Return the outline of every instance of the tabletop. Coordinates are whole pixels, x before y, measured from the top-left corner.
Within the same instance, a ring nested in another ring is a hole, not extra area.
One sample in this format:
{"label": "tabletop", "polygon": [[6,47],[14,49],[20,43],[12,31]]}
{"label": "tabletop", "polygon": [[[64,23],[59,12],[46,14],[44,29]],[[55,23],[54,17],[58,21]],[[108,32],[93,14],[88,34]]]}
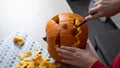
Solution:
{"label": "tabletop", "polygon": [[0,39],[4,39],[5,37],[13,32],[20,31],[24,31],[32,36],[33,36],[33,38],[37,40],[37,41],[42,43],[43,42],[42,37],[46,36],[45,35],[45,27],[48,20],[54,16],[60,13],[68,12],[72,12],[71,8],[69,6],[66,1],[67,0],[9,0],[11,1],[7,0],[0,0],[0,11],[1,9],[0,14]]}
{"label": "tabletop", "polygon": [[[42,39],[45,35],[45,27],[48,20],[54,16],[58,14],[68,12],[72,13],[72,11],[68,4],[67,4],[66,0],[0,0],[0,11],[1,9],[0,14],[0,40],[5,38],[12,33],[17,31],[17,32],[21,31],[19,32],[24,32],[30,35],[34,39],[41,45],[47,45],[47,43]],[[91,44],[90,47],[91,45],[91,49],[96,56],[97,56],[96,52],[95,52],[93,47],[92,46]],[[91,42],[88,39],[89,43]]]}

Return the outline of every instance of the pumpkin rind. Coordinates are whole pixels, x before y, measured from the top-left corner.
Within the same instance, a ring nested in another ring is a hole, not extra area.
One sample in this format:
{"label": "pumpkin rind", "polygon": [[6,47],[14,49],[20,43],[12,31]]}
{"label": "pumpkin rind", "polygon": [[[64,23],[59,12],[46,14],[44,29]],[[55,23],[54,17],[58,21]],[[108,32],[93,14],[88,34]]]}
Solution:
{"label": "pumpkin rind", "polygon": [[[48,22],[46,26],[46,34],[48,46],[48,51],[52,58],[53,58],[57,61],[60,61],[61,59],[60,55],[59,57],[57,51],[56,52],[56,47],[58,47],[62,45],[67,46],[71,46],[71,47],[75,46],[73,47],[85,48],[87,39],[88,37],[88,28],[87,24],[83,24],[82,26],[78,28],[78,31],[76,35],[74,36],[72,35],[71,30],[80,23],[81,20],[82,22],[83,18],[83,17],[77,14],[69,13],[65,13],[57,15],[50,20]],[[59,34],[59,39],[58,37]]]}

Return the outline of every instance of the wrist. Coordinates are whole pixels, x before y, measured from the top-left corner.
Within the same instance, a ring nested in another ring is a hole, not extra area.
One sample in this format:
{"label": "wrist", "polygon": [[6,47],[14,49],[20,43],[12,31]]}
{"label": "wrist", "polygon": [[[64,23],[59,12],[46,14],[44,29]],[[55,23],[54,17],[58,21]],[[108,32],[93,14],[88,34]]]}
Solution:
{"label": "wrist", "polygon": [[88,67],[86,68],[91,68],[94,63],[98,60],[95,56],[92,55],[90,58],[90,60],[88,64]]}

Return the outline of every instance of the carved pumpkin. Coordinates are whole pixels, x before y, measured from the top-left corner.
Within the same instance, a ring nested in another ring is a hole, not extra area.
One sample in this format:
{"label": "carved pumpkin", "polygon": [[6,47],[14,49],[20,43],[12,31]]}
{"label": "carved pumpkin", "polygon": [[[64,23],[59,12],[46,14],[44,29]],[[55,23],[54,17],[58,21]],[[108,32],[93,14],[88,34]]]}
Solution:
{"label": "carved pumpkin", "polygon": [[51,19],[49,20],[46,26],[46,35],[47,39],[46,40],[48,44],[48,51],[52,58],[53,58],[57,61],[59,62],[61,59],[60,55],[59,57],[57,51],[56,52],[56,48],[62,46],[62,45],[67,46],[74,47],[85,48],[87,39],[88,37],[88,31],[87,24],[84,24],[78,28],[77,29],[77,33],[76,31],[74,35],[71,33],[72,29],[76,28],[77,25],[80,24],[81,21],[83,21],[83,17],[77,14],[69,13],[62,13],[64,14],[60,14],[55,16]]}

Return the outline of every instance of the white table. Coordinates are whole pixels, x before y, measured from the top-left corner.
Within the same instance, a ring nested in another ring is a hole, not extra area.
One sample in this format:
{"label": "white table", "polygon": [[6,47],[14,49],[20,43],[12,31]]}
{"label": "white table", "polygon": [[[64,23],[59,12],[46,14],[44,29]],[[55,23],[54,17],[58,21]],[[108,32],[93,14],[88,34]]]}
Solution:
{"label": "white table", "polygon": [[43,43],[42,37],[46,36],[45,35],[45,26],[48,20],[55,15],[60,13],[67,12],[72,12],[70,8],[66,2],[66,0],[0,0],[0,39],[4,39],[7,36],[13,32],[18,31],[22,31],[26,32],[32,36],[33,36],[33,38],[39,42]]}
{"label": "white table", "polygon": [[[45,26],[48,20],[55,15],[61,13],[68,12],[72,12],[71,8],[69,6],[66,1],[67,0],[0,0],[0,39],[4,39],[7,36],[13,32],[19,31],[23,31],[30,35],[37,41],[41,44],[43,45],[47,45],[43,40],[42,38],[45,36]],[[91,46],[91,50],[96,54],[92,46],[90,45]]]}

